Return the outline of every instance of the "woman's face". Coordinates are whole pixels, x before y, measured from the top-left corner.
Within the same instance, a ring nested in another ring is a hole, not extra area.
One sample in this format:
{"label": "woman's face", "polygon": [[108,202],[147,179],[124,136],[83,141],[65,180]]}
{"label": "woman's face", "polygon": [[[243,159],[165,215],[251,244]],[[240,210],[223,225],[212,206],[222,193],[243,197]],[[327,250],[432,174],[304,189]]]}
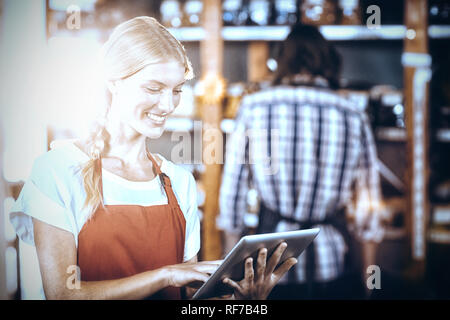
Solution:
{"label": "woman's face", "polygon": [[116,82],[116,90],[113,96],[113,105],[118,106],[115,111],[119,117],[120,121],[142,135],[153,139],[161,136],[163,132],[166,119],[174,110],[180,102],[181,89],[185,81],[184,75],[186,70],[183,65],[173,59],[167,62],[150,65],[126,79]]}

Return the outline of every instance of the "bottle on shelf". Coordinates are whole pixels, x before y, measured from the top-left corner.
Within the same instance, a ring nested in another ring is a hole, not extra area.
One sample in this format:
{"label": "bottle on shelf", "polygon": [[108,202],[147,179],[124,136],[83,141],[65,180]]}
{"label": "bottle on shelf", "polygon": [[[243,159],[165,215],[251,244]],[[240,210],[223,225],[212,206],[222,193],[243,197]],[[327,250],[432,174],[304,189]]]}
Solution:
{"label": "bottle on shelf", "polygon": [[196,27],[201,25],[201,16],[203,8],[203,4],[202,0],[188,0],[184,3],[183,12],[183,25],[185,26]]}
{"label": "bottle on shelf", "polygon": [[429,24],[446,24],[446,25],[450,24],[450,4],[448,1],[436,0],[429,0]]}
{"label": "bottle on shelf", "polygon": [[183,16],[179,0],[163,0],[161,4],[160,9],[161,21],[164,26],[171,28],[177,28],[182,26],[182,20]]}
{"label": "bottle on shelf", "polygon": [[254,25],[265,26],[269,24],[270,14],[270,4],[269,0],[249,0],[249,4],[248,6],[250,14],[249,15],[249,23],[250,25]]}
{"label": "bottle on shelf", "polygon": [[305,24],[320,25],[331,25],[335,24],[337,19],[336,11],[336,5],[335,1],[331,0],[305,0],[301,2],[300,8],[301,22]]}
{"label": "bottle on shelf", "polygon": [[361,12],[359,4],[359,0],[339,0],[340,22],[340,24],[345,25],[360,25],[361,23]]}
{"label": "bottle on shelf", "polygon": [[297,13],[297,5],[296,0],[274,0],[274,13],[273,24],[278,25],[291,25],[295,24],[298,20]]}
{"label": "bottle on shelf", "polygon": [[[376,107],[373,111],[376,116],[376,126],[383,127],[394,127],[404,129],[405,127],[404,109],[403,96],[402,92],[386,86],[377,86],[372,91],[372,101],[376,100],[375,103]],[[378,94],[375,92],[378,91]]]}
{"label": "bottle on shelf", "polygon": [[404,112],[403,97],[401,92],[397,91],[393,91],[382,95],[379,113],[379,118],[381,123],[385,126],[392,127],[405,128],[404,117]]}
{"label": "bottle on shelf", "polygon": [[248,8],[242,0],[224,0],[222,6],[222,17],[224,26],[238,26],[245,25],[247,21],[248,17]]}

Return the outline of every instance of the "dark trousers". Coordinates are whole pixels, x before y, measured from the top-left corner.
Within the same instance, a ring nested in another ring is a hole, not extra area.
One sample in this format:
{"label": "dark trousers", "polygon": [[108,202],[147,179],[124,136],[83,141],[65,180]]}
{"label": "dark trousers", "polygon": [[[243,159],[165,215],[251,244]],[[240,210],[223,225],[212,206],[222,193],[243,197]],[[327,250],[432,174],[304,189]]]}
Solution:
{"label": "dark trousers", "polygon": [[344,238],[349,250],[345,258],[344,267],[344,275],[336,280],[325,283],[317,283],[312,280],[315,276],[316,269],[315,246],[314,241],[306,250],[306,272],[307,284],[296,284],[295,267],[288,271],[288,284],[275,287],[269,297],[272,299],[291,300],[304,299],[359,299],[364,297],[364,291],[357,268],[354,244],[352,237],[347,227],[346,214],[345,208],[341,208],[335,207],[334,212],[327,214],[324,220],[314,222],[310,221],[301,222],[288,218],[282,217],[279,212],[271,210],[261,203],[259,215],[259,224],[257,229],[257,233],[264,233],[273,232],[279,221],[284,220],[291,222],[298,223],[301,229],[307,229],[317,224],[326,225],[330,225],[337,229]]}

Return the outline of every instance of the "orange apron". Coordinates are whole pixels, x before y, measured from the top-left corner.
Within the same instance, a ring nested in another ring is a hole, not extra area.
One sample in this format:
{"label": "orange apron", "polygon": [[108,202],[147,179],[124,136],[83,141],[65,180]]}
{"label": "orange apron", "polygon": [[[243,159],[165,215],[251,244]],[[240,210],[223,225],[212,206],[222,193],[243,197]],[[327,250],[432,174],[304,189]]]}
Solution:
{"label": "orange apron", "polygon": [[[100,206],[95,212],[91,219],[85,223],[78,236],[78,263],[81,273],[81,279],[85,281],[94,281],[118,279],[134,275],[142,272],[156,269],[168,265],[183,263],[185,239],[185,228],[186,222],[172,189],[169,177],[163,173],[151,154],[147,151],[147,156],[151,161],[155,170],[161,181],[168,199],[168,204],[151,206],[129,205],[105,205],[107,210]],[[150,299],[180,299],[180,288],[168,287],[156,293]],[[100,175],[100,191],[103,197],[102,169],[101,160],[99,158],[95,168]]]}

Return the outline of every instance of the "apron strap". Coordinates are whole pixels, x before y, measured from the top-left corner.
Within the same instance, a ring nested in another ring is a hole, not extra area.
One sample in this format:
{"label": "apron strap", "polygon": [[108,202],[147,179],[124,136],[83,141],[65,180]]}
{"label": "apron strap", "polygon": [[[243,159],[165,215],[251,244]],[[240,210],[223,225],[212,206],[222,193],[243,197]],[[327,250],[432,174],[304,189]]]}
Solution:
{"label": "apron strap", "polygon": [[[163,185],[166,195],[168,199],[168,204],[173,208],[179,207],[178,202],[174,193],[171,186],[170,178],[166,174],[161,171],[160,167],[157,163],[153,156],[147,151],[147,156],[151,161],[155,169],[156,173],[159,177],[162,185]],[[102,169],[102,165],[101,156],[95,160],[95,165],[94,170],[100,176],[99,183],[99,190],[103,201],[103,192]]]}
{"label": "apron strap", "polygon": [[178,202],[172,188],[170,179],[165,173],[161,171],[160,167],[150,152],[147,151],[147,155],[148,157],[151,161],[156,172],[160,179],[161,183],[164,188],[166,195],[167,196],[169,205],[173,208],[175,208],[179,207]]}

